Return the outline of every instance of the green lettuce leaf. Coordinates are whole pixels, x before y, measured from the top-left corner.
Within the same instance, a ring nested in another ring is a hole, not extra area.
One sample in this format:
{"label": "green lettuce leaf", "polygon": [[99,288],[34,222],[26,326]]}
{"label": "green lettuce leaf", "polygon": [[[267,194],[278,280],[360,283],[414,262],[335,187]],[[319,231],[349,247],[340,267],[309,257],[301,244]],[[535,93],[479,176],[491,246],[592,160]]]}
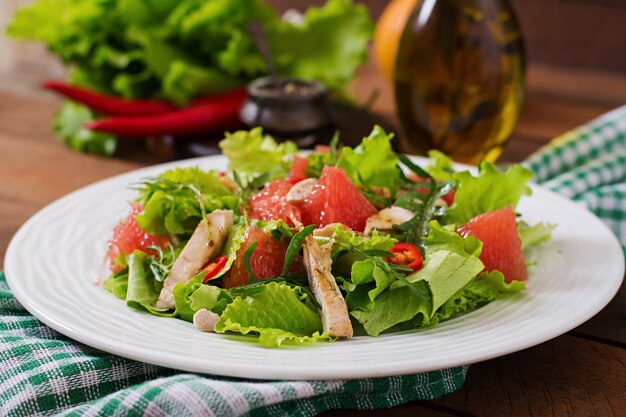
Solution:
{"label": "green lettuce leaf", "polygon": [[[430,301],[426,298],[417,295],[407,287],[401,287],[387,289],[378,296],[373,307],[367,311],[359,310],[351,311],[350,314],[362,324],[367,334],[371,336],[377,336],[381,333],[401,323],[414,319],[418,314],[422,323],[428,323],[432,307]],[[412,329],[416,326],[412,324]]]}
{"label": "green lettuce leaf", "polygon": [[431,305],[430,317],[432,317],[437,309],[452,297],[482,271],[484,266],[477,256],[473,255],[463,255],[447,250],[438,250],[428,254],[421,269],[411,274],[406,277],[407,281],[414,282],[424,281],[428,284],[432,298]]}
{"label": "green lettuce leaf", "polygon": [[120,299],[125,300],[128,288],[128,268],[118,273],[113,273],[107,277],[107,278],[103,283],[103,288],[110,292],[115,296]]}
{"label": "green lettuce leaf", "polygon": [[454,181],[454,177],[455,171],[452,164],[452,159],[438,150],[432,150],[428,152],[429,160],[426,170],[432,177],[438,180],[445,181]]}
{"label": "green lettuce leaf", "polygon": [[226,308],[215,327],[216,333],[223,333],[230,331],[246,334],[253,332],[259,334],[259,343],[264,346],[275,348],[286,342],[296,344],[314,343],[320,340],[331,340],[329,336],[322,333],[322,323],[318,312],[313,310],[306,302],[307,295],[299,290],[280,283],[272,282],[265,285],[264,290],[245,297],[238,297],[230,304]]}
{"label": "green lettuce leaf", "polygon": [[352,267],[355,262],[362,261],[367,258],[359,252],[376,251],[380,251],[389,252],[397,241],[396,239],[388,235],[381,234],[376,230],[373,231],[371,236],[362,236],[358,235],[352,230],[345,228],[340,225],[336,225],[333,230],[334,234],[333,257],[333,262],[332,267],[335,275],[346,276],[350,276]]}
{"label": "green lettuce leaf", "polygon": [[[356,286],[353,290],[347,293],[346,301],[350,310],[359,310],[368,311],[372,309],[375,303],[376,298],[396,280],[394,276],[381,268],[371,259],[367,259],[362,261],[356,262],[352,265],[351,276],[351,283]],[[373,285],[363,285],[371,283]]]}
{"label": "green lettuce leaf", "polygon": [[226,137],[219,144],[224,154],[229,160],[229,169],[234,170],[240,173],[250,174],[259,173],[269,173],[269,180],[286,177],[289,172],[291,164],[286,157],[293,155],[297,152],[297,144],[288,141],[278,144],[270,135],[263,135],[262,128],[258,127],[248,131],[239,131],[232,133],[226,133]]}
{"label": "green lettuce leaf", "polygon": [[280,74],[321,81],[334,90],[341,92],[350,80],[354,79],[355,69],[367,59],[367,45],[372,36],[374,27],[367,10],[364,5],[356,5],[350,0],[328,0],[322,8],[312,7],[306,10],[302,24],[294,24],[290,22],[280,21],[266,27],[271,51]]}
{"label": "green lettuce leaf", "polygon": [[499,270],[494,270],[490,272],[483,272],[478,276],[478,280],[481,280],[487,282],[496,290],[501,293],[514,293],[526,290],[526,286],[524,282],[520,281],[514,280],[509,283],[507,283],[504,276]]}
{"label": "green lettuce leaf", "polygon": [[480,214],[509,206],[516,207],[521,196],[525,194],[530,195],[530,189],[527,185],[528,180],[534,175],[529,170],[519,165],[512,166],[505,172],[500,172],[491,163],[483,162],[480,166],[480,174],[476,177],[472,176],[470,172],[466,171],[455,173],[454,178],[457,182],[457,189],[454,204],[446,211],[445,222],[461,224]]}
{"label": "green lettuce leaf", "polygon": [[538,246],[551,240],[551,233],[556,227],[556,225],[541,223],[531,226],[524,222],[518,222],[517,227],[518,233],[522,243],[522,248],[524,251]]}
{"label": "green lettuce leaf", "polygon": [[127,257],[129,271],[128,278],[128,283],[126,297],[126,303],[129,307],[139,309],[143,308],[149,311],[153,309],[162,287],[162,283],[157,281],[146,269],[146,254],[137,250]]}
{"label": "green lettuce leaf", "polygon": [[117,139],[109,134],[99,132],[95,132],[84,128],[83,125],[95,119],[94,113],[88,108],[80,104],[69,101],[64,101],[60,109],[55,116],[53,127],[56,133],[68,147],[74,150],[100,155],[108,156],[113,155],[117,147]]}
{"label": "green lettuce leaf", "polygon": [[204,308],[217,314],[221,314],[233,299],[228,291],[218,287],[202,284],[204,273],[200,273],[186,284],[179,283],[171,290],[175,300],[175,311],[169,315],[180,317],[184,321],[193,322],[193,315],[199,310]]}
{"label": "green lettuce leaf", "polygon": [[343,147],[337,165],[345,171],[355,184],[359,184],[369,187],[375,186],[388,188],[394,192],[400,177],[397,166],[398,162],[398,157],[391,147],[390,142],[394,135],[388,134],[379,126],[375,126],[369,136],[363,139],[362,143],[353,149],[349,147]]}
{"label": "green lettuce leaf", "polygon": [[462,237],[453,230],[449,230],[440,225],[436,220],[430,222],[428,235],[424,240],[429,252],[433,252],[439,250],[447,250],[466,257],[473,255],[477,258],[481,253],[483,244],[480,240],[472,236]]}
{"label": "green lettuce leaf", "polygon": [[166,171],[156,178],[146,180],[139,189],[141,195],[140,200],[144,206],[144,211],[136,217],[137,224],[144,230],[150,233],[160,235],[169,233],[176,234],[191,234],[202,218],[202,208],[199,201],[198,192],[202,197],[202,203],[207,213],[219,209],[230,209],[237,213],[239,201],[221,182],[216,171],[203,171],[195,167],[190,168],[179,168]]}

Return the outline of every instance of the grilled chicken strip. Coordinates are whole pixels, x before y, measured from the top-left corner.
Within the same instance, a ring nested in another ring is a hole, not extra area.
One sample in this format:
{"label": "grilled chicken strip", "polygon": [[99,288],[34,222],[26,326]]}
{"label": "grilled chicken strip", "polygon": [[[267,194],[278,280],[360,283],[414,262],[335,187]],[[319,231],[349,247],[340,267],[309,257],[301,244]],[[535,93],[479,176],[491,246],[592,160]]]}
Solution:
{"label": "grilled chicken strip", "polygon": [[314,294],[321,307],[321,315],[323,326],[323,331],[334,337],[342,337],[349,338],[353,336],[353,329],[350,320],[346,303],[338,287],[334,278],[331,274],[331,252],[333,240],[322,246],[318,244],[313,236],[308,236],[303,243],[304,255],[304,263],[307,273],[309,283]]}
{"label": "grilled chicken strip", "polygon": [[172,290],[177,283],[186,283],[192,279],[198,272],[206,264],[219,253],[227,237],[233,222],[233,212],[230,210],[215,210],[206,216],[209,231],[208,236],[205,227],[205,220],[201,221],[194,231],[191,237],[182,250],[171,269],[169,274],[165,280],[163,287],[156,304],[156,308],[175,308],[175,303],[174,298],[172,294]]}
{"label": "grilled chicken strip", "polygon": [[396,206],[392,206],[382,210],[368,218],[366,222],[366,226],[364,232],[367,236],[373,229],[382,230],[393,230],[393,225],[401,224],[412,219],[415,215],[414,213],[406,209]]}

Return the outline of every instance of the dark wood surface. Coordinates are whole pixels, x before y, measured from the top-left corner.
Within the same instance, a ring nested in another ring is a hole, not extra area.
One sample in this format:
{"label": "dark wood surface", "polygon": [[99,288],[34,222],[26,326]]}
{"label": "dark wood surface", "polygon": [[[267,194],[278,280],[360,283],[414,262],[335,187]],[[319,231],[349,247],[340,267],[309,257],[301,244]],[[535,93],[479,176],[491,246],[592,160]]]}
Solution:
{"label": "dark wood surface", "polygon": [[[623,285],[619,294],[601,313],[580,327],[548,342],[516,353],[470,366],[466,384],[461,390],[435,401],[415,402],[399,406],[384,412],[388,416],[626,416],[626,289]],[[115,158],[104,158],[75,153],[64,147],[51,131],[50,124],[58,102],[50,96],[35,92],[18,94],[0,90],[0,264],[9,241],[19,226],[39,209],[61,196],[89,183],[159,161],[157,157],[137,147]],[[536,65],[530,68],[527,94],[519,126],[503,156],[504,161],[520,161],[552,138],[626,102],[626,78],[607,73],[560,69]],[[391,91],[370,63],[361,70],[353,89],[358,100],[364,100],[377,88],[381,93],[372,110],[381,118],[393,126],[395,122]],[[382,412],[326,412],[327,416],[378,415]]]}

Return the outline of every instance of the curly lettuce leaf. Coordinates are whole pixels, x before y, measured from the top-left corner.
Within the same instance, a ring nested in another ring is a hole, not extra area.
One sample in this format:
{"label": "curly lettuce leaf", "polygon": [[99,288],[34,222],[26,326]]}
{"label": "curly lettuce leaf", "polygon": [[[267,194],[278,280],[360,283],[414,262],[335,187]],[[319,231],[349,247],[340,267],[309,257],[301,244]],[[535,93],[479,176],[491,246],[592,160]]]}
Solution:
{"label": "curly lettuce leaf", "polygon": [[288,141],[278,144],[271,136],[263,134],[262,128],[258,127],[248,131],[239,131],[232,133],[226,133],[226,137],[219,144],[224,154],[229,160],[229,169],[246,174],[265,173],[269,173],[269,180],[286,177],[289,172],[291,164],[287,157],[295,155],[298,149],[296,144]]}
{"label": "curly lettuce leaf", "polygon": [[373,231],[371,236],[361,236],[349,229],[345,228],[338,223],[333,229],[333,236],[334,240],[333,251],[333,262],[332,266],[333,270],[337,275],[344,276],[350,276],[352,267],[354,263],[367,259],[361,252],[374,251],[378,251],[389,252],[398,240],[388,235],[381,234],[376,230]]}
{"label": "curly lettuce leaf", "polygon": [[283,343],[300,344],[314,343],[321,340],[332,340],[327,334],[322,333],[322,325],[319,313],[310,307],[310,303],[306,302],[307,294],[282,283],[271,282],[265,285],[263,291],[249,295],[244,298],[238,297],[226,307],[215,327],[216,333],[223,333],[230,331],[245,334],[252,332],[259,335],[259,343],[264,346],[273,348],[280,347]]}
{"label": "curly lettuce leaf", "polygon": [[454,181],[454,177],[455,171],[452,159],[443,153],[437,150],[432,150],[428,152],[429,159],[428,164],[425,170],[434,178],[438,180],[445,181]]}
{"label": "curly lettuce leaf", "polygon": [[371,259],[367,259],[362,261],[356,262],[352,265],[351,278],[352,289],[346,294],[346,301],[350,311],[360,310],[365,311],[369,311],[374,307],[376,298],[386,289],[389,288],[396,279],[392,274],[384,270],[375,262]]}
{"label": "curly lettuce leaf", "polygon": [[281,74],[308,79],[315,79],[323,82],[333,90],[342,92],[349,81],[354,78],[355,69],[367,59],[367,45],[373,34],[374,25],[365,6],[356,4],[349,0],[328,0],[323,7],[311,7],[305,13],[301,25],[285,21],[279,21],[272,25],[267,25],[268,42],[278,70]]}
{"label": "curly lettuce leaf", "polygon": [[362,142],[356,148],[343,147],[337,165],[345,171],[355,184],[362,185],[369,187],[375,186],[388,188],[390,190],[395,191],[400,175],[398,171],[397,166],[399,160],[397,155],[392,149],[390,142],[394,134],[388,134],[379,126],[375,126],[369,136],[364,138]]}
{"label": "curly lettuce leaf", "polygon": [[162,283],[154,279],[153,275],[149,273],[146,267],[146,254],[137,250],[127,257],[128,267],[129,270],[127,291],[125,299],[127,305],[132,308],[139,309],[145,309],[149,311],[153,310],[162,287]]}
{"label": "curly lettuce leaf", "polygon": [[429,320],[431,309],[431,304],[428,298],[421,297],[404,285],[403,287],[388,289],[378,296],[373,307],[367,311],[363,310],[354,310],[349,313],[361,323],[367,334],[371,336],[377,336],[381,333],[401,323],[413,320],[419,315],[426,324]]}
{"label": "curly lettuce leaf", "polygon": [[484,265],[476,255],[461,255],[455,252],[448,250],[437,250],[427,255],[422,268],[406,277],[407,281],[414,283],[421,281],[425,281],[430,289],[432,308],[429,317],[432,317],[437,309],[447,301],[466,285],[483,270]]}
{"label": "curly lettuce leaf", "polygon": [[462,237],[453,230],[449,230],[440,225],[438,221],[432,220],[429,226],[429,234],[423,239],[428,251],[433,252],[439,250],[447,250],[466,257],[471,256],[478,257],[482,251],[482,242],[478,239],[472,236]]}
{"label": "curly lettuce leaf", "polygon": [[233,299],[228,291],[218,287],[202,284],[204,273],[201,273],[185,284],[180,283],[175,286],[172,291],[175,301],[175,310],[172,316],[177,316],[186,321],[193,322],[193,315],[199,310],[203,308],[211,311],[217,314],[221,314]]}
{"label": "curly lettuce leaf", "polygon": [[480,173],[476,178],[468,171],[459,172],[453,175],[458,184],[454,202],[450,208],[446,211],[445,222],[461,224],[480,214],[509,206],[516,207],[522,195],[532,193],[526,183],[534,176],[531,171],[519,165],[512,166],[505,172],[498,171],[495,166],[487,162],[483,162],[480,166]]}
{"label": "curly lettuce leaf", "polygon": [[88,130],[83,127],[85,123],[95,120],[95,115],[90,109],[80,104],[70,101],[64,101],[60,109],[55,116],[53,126],[55,132],[69,148],[78,151],[100,155],[108,156],[113,155],[117,147],[117,140],[115,137],[105,133]]}
{"label": "curly lettuce leaf", "polygon": [[531,226],[524,222],[518,222],[517,225],[518,234],[522,243],[522,250],[526,251],[527,250],[538,246],[551,240],[551,233],[556,227],[556,225],[541,223]]}
{"label": "curly lettuce leaf", "polygon": [[141,195],[140,200],[144,206],[144,211],[136,217],[137,224],[144,230],[152,234],[161,235],[169,233],[176,234],[191,234],[202,218],[202,207],[199,201],[198,192],[201,196],[204,208],[207,213],[219,209],[230,209],[237,213],[239,201],[221,182],[216,171],[203,171],[194,166],[190,168],[178,168],[166,171],[156,178],[146,180],[139,189]]}

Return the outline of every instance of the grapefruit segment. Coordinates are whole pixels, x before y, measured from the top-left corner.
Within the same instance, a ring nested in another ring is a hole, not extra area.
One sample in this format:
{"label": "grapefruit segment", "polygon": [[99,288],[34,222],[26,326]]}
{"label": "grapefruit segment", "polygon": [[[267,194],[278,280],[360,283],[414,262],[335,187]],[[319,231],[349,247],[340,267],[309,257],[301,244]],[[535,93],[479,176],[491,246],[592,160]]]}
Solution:
{"label": "grapefruit segment", "polygon": [[367,218],[378,211],[357,188],[341,168],[325,166],[319,179],[312,192],[301,205],[302,222],[306,225],[315,224],[320,228],[333,223],[341,223],[357,231],[363,231],[365,227]]}
{"label": "grapefruit segment", "polygon": [[479,259],[484,263],[486,271],[500,270],[503,274],[507,283],[514,280],[525,281],[528,277],[527,270],[520,240],[516,225],[516,216],[513,208],[509,206],[501,209],[479,215],[469,221],[458,229],[458,233],[464,237],[470,235],[477,238],[483,242],[483,249]]}
{"label": "grapefruit segment", "polygon": [[249,201],[250,209],[249,216],[254,219],[263,220],[282,220],[293,226],[298,222],[300,222],[301,216],[299,208],[295,205],[286,201],[285,197],[293,185],[291,181],[284,179],[279,179],[270,183],[259,192],[251,197]]}
{"label": "grapefruit segment", "polygon": [[139,227],[135,220],[135,216],[143,212],[143,207],[141,204],[133,203],[128,217],[114,228],[112,237],[108,242],[108,250],[105,259],[108,261],[113,272],[119,272],[122,268],[114,263],[116,259],[120,254],[130,254],[135,250],[139,250],[151,253],[145,249],[149,246],[157,246],[165,249],[169,242],[168,236],[158,236],[150,234]]}
{"label": "grapefruit segment", "polygon": [[[268,278],[272,278],[280,276],[284,263],[287,246],[264,231],[256,226],[252,226],[247,231],[243,241],[230,270],[223,278],[223,285],[227,289],[243,285],[248,281],[248,274],[244,265],[244,256],[247,249],[255,242],[257,243],[250,259],[250,265],[256,279]],[[291,266],[290,271],[303,275],[304,271],[302,264],[302,258],[298,255]]]}

